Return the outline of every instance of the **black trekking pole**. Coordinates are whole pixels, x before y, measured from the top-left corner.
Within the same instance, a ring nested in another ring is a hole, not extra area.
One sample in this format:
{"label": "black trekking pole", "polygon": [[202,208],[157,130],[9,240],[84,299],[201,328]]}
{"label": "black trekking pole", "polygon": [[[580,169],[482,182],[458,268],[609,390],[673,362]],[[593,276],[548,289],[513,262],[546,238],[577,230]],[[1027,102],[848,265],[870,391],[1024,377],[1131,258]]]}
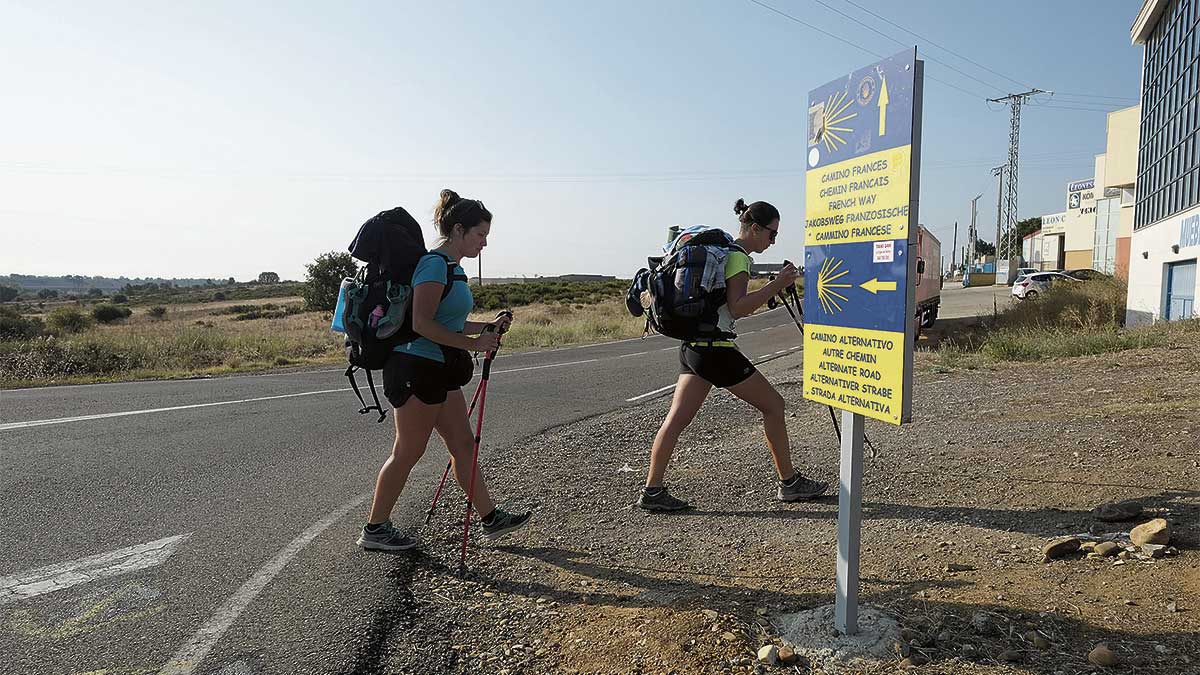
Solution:
{"label": "black trekking pole", "polygon": [[[777,297],[786,309],[803,337],[804,332],[803,319],[803,305],[794,284],[779,292]],[[841,432],[833,406],[827,406],[835,430],[835,434],[840,444],[841,438]],[[874,454],[878,454],[870,439],[864,434],[864,441]],[[785,260],[785,265],[790,263]],[[792,309],[795,304],[795,310]]]}
{"label": "black trekking pole", "polygon": [[[481,379],[473,396],[467,417],[469,419],[486,388],[485,383],[490,375],[490,367],[500,347],[496,349],[488,353],[485,357]],[[449,460],[426,516],[426,525],[430,522],[435,512],[436,506],[439,500],[453,463]],[[511,319],[512,313],[506,310],[498,314],[497,319],[506,316]],[[489,332],[496,329],[494,325],[489,325],[484,332]]]}

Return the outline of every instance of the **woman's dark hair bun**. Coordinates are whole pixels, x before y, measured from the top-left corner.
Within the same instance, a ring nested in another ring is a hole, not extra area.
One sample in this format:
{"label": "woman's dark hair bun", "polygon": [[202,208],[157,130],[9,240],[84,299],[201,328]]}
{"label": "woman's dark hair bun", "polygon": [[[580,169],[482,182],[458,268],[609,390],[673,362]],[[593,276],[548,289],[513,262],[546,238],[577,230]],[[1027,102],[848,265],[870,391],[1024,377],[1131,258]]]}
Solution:
{"label": "woman's dark hair bun", "polygon": [[740,216],[749,209],[743,198],[739,198],[735,203],[734,207],[734,211],[736,215]]}
{"label": "woman's dark hair bun", "polygon": [[449,189],[444,189],[440,192],[438,202],[435,207],[434,212],[434,222],[439,225],[442,224],[444,216],[452,209],[454,205],[461,201],[461,197],[455,192]]}

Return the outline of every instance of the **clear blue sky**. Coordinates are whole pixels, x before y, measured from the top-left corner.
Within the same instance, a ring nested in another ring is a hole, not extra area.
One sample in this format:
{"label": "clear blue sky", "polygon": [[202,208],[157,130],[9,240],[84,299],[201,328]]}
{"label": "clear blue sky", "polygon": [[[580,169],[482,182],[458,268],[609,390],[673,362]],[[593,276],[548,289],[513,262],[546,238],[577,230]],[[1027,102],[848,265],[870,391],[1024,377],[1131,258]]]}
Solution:
{"label": "clear blue sky", "polygon": [[[359,223],[379,210],[402,204],[426,221],[440,187],[484,200],[496,217],[483,265],[485,276],[587,272],[629,276],[660,243],[671,223],[734,226],[734,199],[771,200],[784,214],[779,243],[760,260],[801,259],[806,92],[877,58],[745,0],[645,2],[361,2],[329,4],[290,2],[0,2],[0,273],[250,278],[266,270],[301,279],[304,264],[323,251],[344,250]],[[1024,85],[1128,100],[1060,96],[1023,113],[1020,210],[1022,217],[1062,210],[1066,181],[1092,176],[1093,155],[1104,149],[1105,109],[1136,103],[1141,53],[1128,40],[1137,2],[854,2]],[[917,43],[923,57],[948,63],[981,81],[927,59],[921,218],[949,247],[954,220],[969,220],[969,199],[980,192],[981,231],[994,234],[995,182],[988,169],[1006,160],[1009,113],[981,101],[1020,86],[885,23],[843,0],[821,0],[856,19],[848,20],[813,0],[762,0],[782,11],[885,56]]]}

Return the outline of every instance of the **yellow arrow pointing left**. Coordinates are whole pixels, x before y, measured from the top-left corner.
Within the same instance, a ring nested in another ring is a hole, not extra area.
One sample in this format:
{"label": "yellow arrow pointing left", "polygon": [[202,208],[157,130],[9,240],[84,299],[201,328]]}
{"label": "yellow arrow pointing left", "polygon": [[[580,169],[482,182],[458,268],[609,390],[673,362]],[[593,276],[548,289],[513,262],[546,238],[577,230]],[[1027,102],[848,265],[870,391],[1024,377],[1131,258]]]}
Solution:
{"label": "yellow arrow pointing left", "polygon": [[861,284],[860,287],[875,295],[880,291],[897,291],[897,281],[881,281],[876,278],[873,278]]}

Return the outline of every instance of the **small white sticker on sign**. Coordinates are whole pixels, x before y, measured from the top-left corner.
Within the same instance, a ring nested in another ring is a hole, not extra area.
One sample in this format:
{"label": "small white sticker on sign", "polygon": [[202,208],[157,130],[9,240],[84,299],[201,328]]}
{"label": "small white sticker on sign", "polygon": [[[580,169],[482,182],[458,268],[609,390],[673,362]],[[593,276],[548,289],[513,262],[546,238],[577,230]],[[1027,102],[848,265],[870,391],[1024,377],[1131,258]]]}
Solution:
{"label": "small white sticker on sign", "polygon": [[878,241],[874,243],[874,248],[873,263],[892,263],[894,260],[894,241]]}

